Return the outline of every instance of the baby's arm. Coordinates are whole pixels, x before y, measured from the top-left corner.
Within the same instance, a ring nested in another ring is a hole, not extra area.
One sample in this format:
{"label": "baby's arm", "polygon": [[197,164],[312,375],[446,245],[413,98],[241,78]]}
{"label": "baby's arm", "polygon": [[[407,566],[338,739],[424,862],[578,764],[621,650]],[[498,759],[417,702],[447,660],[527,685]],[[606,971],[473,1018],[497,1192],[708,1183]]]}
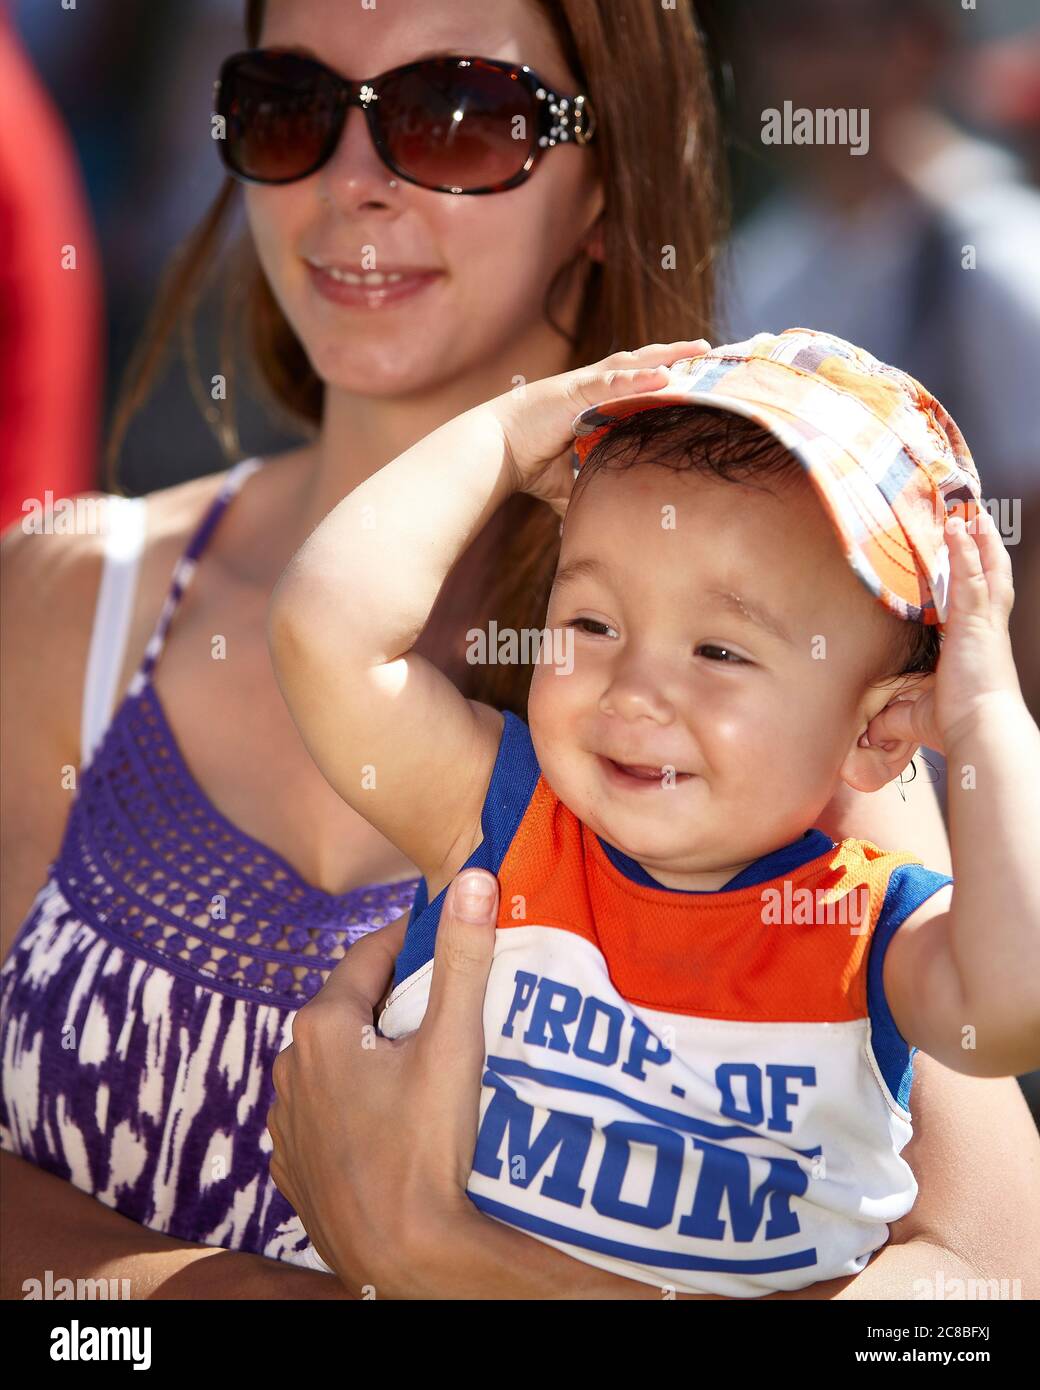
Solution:
{"label": "baby's arm", "polygon": [[906,737],[943,749],[948,765],[948,808],[955,885],[929,898],[895,933],[884,957],[883,982],[889,1006],[902,1036],[949,1067],[976,1076],[1016,1075],[1040,1066],[1040,867],[1036,855],[1040,831],[1040,734],[1022,699],[1007,637],[1007,617],[1012,601],[1009,561],[988,513],[982,512],[976,543],[961,528],[948,535],[951,555],[951,612],[936,682],[919,700],[891,705],[870,732],[871,740]]}
{"label": "baby's arm", "polygon": [[480,818],[500,739],[503,717],[489,707],[465,699],[446,676],[413,650],[451,566],[513,491],[524,490],[564,512],[571,491],[572,419],[590,404],[664,386],[667,374],[659,366],[707,349],[701,341],[651,345],[508,392],[451,420],[367,479],[329,513],[293,558],[275,588],[267,621],[274,668],[290,710],[312,757],[336,791],[415,863],[427,879],[431,899],[480,842]]}
{"label": "baby's arm", "polygon": [[279,684],[309,752],[336,792],[412,860],[429,881],[451,876],[479,841],[480,814],[499,743],[503,716],[489,707],[466,699],[440,670],[413,650],[451,566],[516,486],[503,431],[491,402],[449,421],[366,480],[331,511],[292,559],[275,589],[267,619],[270,647]]}

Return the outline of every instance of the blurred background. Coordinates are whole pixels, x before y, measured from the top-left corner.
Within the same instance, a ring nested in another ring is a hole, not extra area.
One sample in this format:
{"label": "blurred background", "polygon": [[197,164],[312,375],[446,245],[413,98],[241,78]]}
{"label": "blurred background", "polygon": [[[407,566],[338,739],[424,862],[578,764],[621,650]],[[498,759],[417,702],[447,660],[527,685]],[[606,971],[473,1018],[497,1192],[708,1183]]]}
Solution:
{"label": "blurred background", "polygon": [[[722,292],[718,342],[801,324],[835,331],[924,380],[962,426],[1013,560],[1017,594],[1012,633],[1021,679],[1034,716],[1040,719],[1040,109],[1040,18],[1035,0],[849,0],[697,0],[696,7],[714,50],[733,180],[734,235],[720,253]],[[243,0],[75,0],[0,0],[0,348],[0,527],[21,515],[21,499],[100,487],[142,493],[227,466],[215,404],[191,384],[186,358],[195,353],[202,383],[217,371],[220,280],[200,298],[192,343],[174,354],[119,450],[117,478],[102,465],[121,376],[144,328],[165,266],[219,192],[224,177],[209,132],[213,80],[222,56],[243,46]],[[863,154],[839,144],[764,144],[764,112],[793,107],[867,110]],[[243,378],[235,392],[239,455],[273,452],[299,440]],[[1040,1072],[1022,1081],[1040,1122]]]}

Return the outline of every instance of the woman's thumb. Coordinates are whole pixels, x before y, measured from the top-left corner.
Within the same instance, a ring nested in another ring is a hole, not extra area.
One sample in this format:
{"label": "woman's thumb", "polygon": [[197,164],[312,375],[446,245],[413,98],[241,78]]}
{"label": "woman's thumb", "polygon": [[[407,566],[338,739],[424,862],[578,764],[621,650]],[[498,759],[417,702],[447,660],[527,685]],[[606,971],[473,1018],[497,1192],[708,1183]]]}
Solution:
{"label": "woman's thumb", "polygon": [[487,981],[494,951],[499,892],[497,879],[485,870],[467,869],[454,879],[445,896],[435,942],[434,965],[426,1017],[437,1028],[458,1025],[466,1038],[473,1037],[474,1021],[479,1029]]}

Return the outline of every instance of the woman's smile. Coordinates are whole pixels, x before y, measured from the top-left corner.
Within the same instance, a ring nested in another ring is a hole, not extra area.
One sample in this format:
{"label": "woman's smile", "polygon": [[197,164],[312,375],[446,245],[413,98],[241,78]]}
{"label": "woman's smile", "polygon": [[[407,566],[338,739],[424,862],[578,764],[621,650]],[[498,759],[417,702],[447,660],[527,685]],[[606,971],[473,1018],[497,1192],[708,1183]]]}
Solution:
{"label": "woman's smile", "polygon": [[400,272],[383,275],[371,272],[357,274],[331,266],[321,266],[307,260],[308,273],[313,286],[323,298],[342,307],[372,310],[396,305],[404,301],[411,301],[444,276],[442,271]]}

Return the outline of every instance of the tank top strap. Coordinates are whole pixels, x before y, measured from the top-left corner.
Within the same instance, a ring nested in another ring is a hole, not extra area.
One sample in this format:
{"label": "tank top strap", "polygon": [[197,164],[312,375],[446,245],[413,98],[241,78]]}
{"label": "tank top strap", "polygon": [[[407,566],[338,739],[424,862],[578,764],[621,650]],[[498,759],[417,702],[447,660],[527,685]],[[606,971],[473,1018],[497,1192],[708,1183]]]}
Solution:
{"label": "tank top strap", "polygon": [[210,504],[174,568],[170,585],[158,618],[128,692],[136,695],[152,675],[164,648],[170,626],[182,599],[193,578],[200,559],[225,509],[249,476],[262,466],[263,460],[257,456],[240,461],[231,467],[219,491]]}

